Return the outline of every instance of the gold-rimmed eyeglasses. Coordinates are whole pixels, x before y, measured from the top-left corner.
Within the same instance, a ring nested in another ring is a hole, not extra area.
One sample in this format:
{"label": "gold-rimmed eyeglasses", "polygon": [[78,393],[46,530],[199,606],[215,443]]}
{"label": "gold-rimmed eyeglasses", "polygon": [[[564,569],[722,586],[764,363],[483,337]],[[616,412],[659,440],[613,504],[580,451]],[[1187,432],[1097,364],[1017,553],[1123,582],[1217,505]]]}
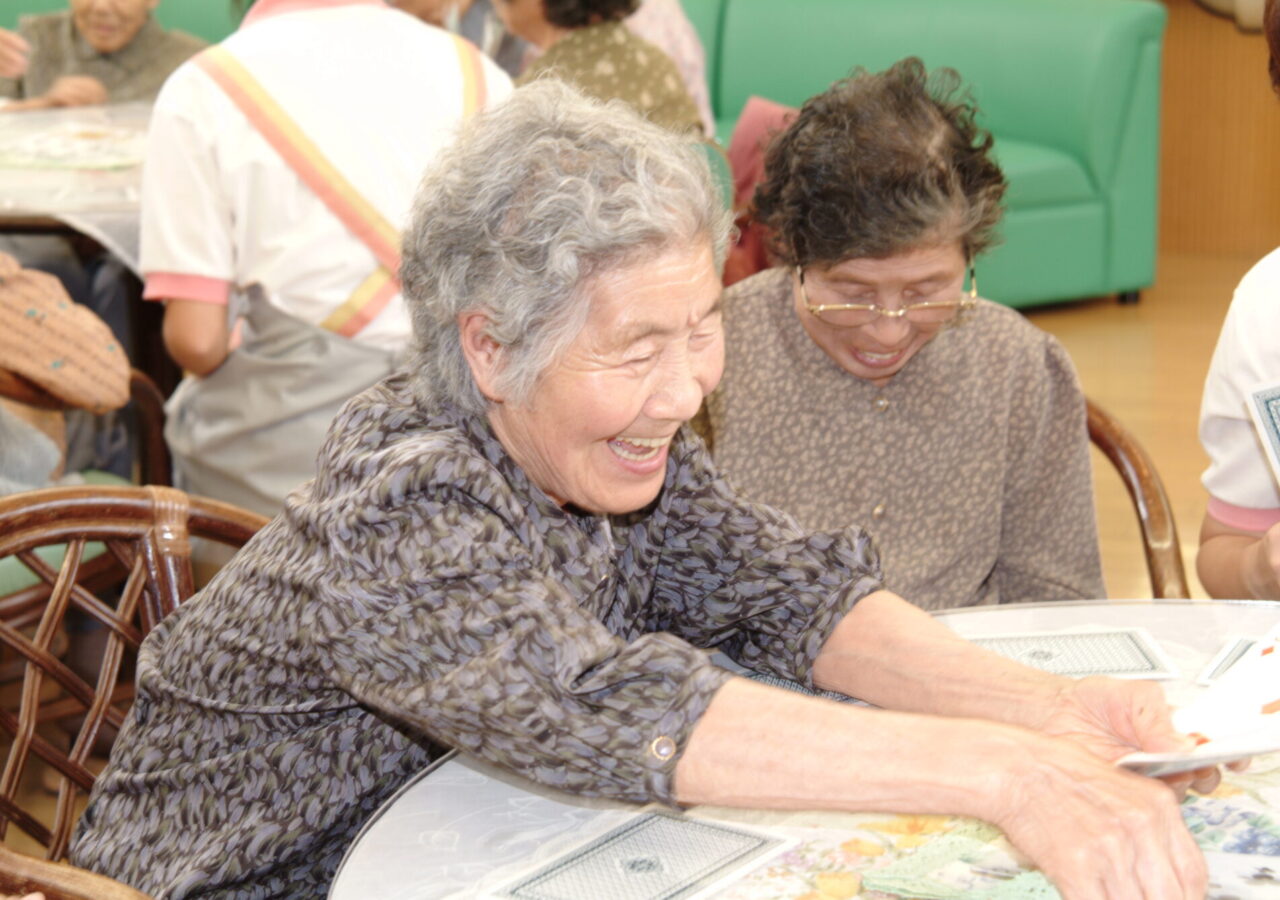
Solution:
{"label": "gold-rimmed eyeglasses", "polygon": [[840,328],[854,328],[868,325],[881,316],[892,319],[905,318],[913,324],[923,326],[941,325],[951,320],[962,310],[971,308],[977,304],[976,274],[971,263],[968,267],[969,290],[954,299],[929,301],[907,304],[895,309],[888,309],[873,303],[812,304],[807,294],[804,270],[797,265],[796,272],[799,281],[801,300],[808,312],[826,324]]}

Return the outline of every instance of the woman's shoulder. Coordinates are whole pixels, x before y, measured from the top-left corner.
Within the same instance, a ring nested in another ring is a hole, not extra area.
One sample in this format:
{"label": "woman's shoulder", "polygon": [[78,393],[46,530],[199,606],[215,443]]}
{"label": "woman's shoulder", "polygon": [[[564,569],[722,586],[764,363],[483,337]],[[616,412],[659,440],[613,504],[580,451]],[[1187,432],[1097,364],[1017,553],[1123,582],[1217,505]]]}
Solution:
{"label": "woman's shoulder", "polygon": [[409,376],[400,372],[372,386],[347,403],[334,420],[320,457],[319,473],[378,494],[386,493],[391,500],[410,491],[435,491],[494,481],[496,473],[491,450],[480,426],[465,413],[445,403],[425,401],[415,393]]}
{"label": "woman's shoulder", "polygon": [[18,31],[32,46],[32,55],[47,52],[59,42],[68,42],[73,32],[71,13],[68,9],[56,12],[25,15],[20,17],[18,23]]}
{"label": "woman's shoulder", "polygon": [[791,271],[783,266],[763,270],[735,283],[723,291],[722,306],[727,322],[751,318],[776,309],[780,305],[785,306],[791,291]]}
{"label": "woman's shoulder", "polygon": [[959,335],[967,330],[971,333],[967,343],[972,344],[971,350],[976,353],[1020,354],[1028,352],[1043,352],[1046,347],[1059,345],[1056,338],[1048,332],[1038,327],[1019,310],[994,301],[980,299],[975,307],[964,316],[956,330]]}
{"label": "woman's shoulder", "polygon": [[1274,301],[1280,286],[1280,248],[1277,248],[1254,264],[1242,278],[1235,291],[1227,315],[1228,319],[1254,327],[1271,326],[1266,333],[1273,333],[1276,325],[1280,324],[1280,305]]}
{"label": "woman's shoulder", "polygon": [[929,348],[930,383],[944,381],[958,386],[960,382],[968,381],[980,386],[974,389],[994,401],[1008,392],[996,390],[998,384],[1017,385],[1020,391],[1030,386],[1076,382],[1074,367],[1067,352],[1055,337],[1037,326],[1017,310],[991,301],[981,301]]}

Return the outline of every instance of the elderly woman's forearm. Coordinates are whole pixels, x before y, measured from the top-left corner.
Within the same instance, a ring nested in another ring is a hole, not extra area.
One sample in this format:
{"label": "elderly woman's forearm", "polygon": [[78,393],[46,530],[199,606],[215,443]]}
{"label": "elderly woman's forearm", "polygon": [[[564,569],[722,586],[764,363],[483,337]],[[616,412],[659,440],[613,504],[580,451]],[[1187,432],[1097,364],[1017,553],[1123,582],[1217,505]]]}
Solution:
{"label": "elderly woman's forearm", "polygon": [[1070,681],[1017,664],[966,641],[933,617],[886,590],[864,597],[833,631],[814,664],[814,682],[824,688],[839,691],[891,710],[990,719],[1030,727],[1038,727],[1052,704]]}
{"label": "elderly woman's forearm", "polygon": [[[968,722],[869,710],[787,692],[744,679],[733,679],[722,687],[695,728],[676,770],[676,795],[681,803],[781,809],[824,809],[983,815],[999,778],[996,766],[972,762],[1004,758],[1005,728],[994,724],[986,732]],[[963,748],[962,757],[972,753],[977,759],[956,766],[957,757],[938,752],[943,747]]]}

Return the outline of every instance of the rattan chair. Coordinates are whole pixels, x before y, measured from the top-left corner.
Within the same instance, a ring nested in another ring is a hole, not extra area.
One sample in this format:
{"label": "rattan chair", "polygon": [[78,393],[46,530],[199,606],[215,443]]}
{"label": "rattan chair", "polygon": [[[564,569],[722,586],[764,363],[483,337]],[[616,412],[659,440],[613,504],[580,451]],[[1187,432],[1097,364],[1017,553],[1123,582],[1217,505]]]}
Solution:
{"label": "rattan chair", "polygon": [[[101,734],[120,727],[132,699],[131,662],[141,641],[160,620],[193,592],[189,537],[200,537],[236,547],[246,542],[267,520],[258,514],[162,486],[94,486],[49,488],[0,498],[0,559],[15,557],[40,578],[42,590],[26,598],[27,608],[11,597],[0,602],[0,647],[20,659],[24,669],[19,700],[0,703],[0,749],[7,737],[7,754],[0,778],[0,839],[11,823],[44,848],[46,861],[64,859],[79,807],[96,777],[86,764]],[[52,643],[73,608],[105,630],[105,643],[93,685],[52,652]],[[60,897],[116,896],[103,893],[76,893],[74,881],[60,887],[70,867],[20,856],[23,867],[14,867],[8,855],[0,856],[0,891],[42,889],[50,900]],[[42,821],[24,802],[23,788],[33,759],[38,759],[57,782],[57,797],[52,822]],[[105,599],[83,583],[85,547],[99,541],[123,576]],[[35,552],[50,544],[66,547],[56,568]],[[38,881],[32,873],[48,868],[49,881]]]}
{"label": "rattan chair", "polygon": [[1114,465],[1130,494],[1139,521],[1153,598],[1185,598],[1189,596],[1189,589],[1172,509],[1162,482],[1150,457],[1135,438],[1117,419],[1090,400],[1087,404],[1087,417],[1090,439]]}

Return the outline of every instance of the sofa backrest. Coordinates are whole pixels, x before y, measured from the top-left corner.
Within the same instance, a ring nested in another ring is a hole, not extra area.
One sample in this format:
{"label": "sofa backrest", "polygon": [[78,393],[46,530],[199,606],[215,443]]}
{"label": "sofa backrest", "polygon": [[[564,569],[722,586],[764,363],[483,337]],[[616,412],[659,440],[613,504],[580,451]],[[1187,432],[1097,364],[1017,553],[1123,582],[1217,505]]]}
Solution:
{"label": "sofa backrest", "polygon": [[[159,22],[167,28],[180,30],[196,36],[212,44],[222,40],[234,31],[243,15],[243,9],[234,5],[232,0],[161,0],[155,14]],[[246,0],[244,9],[249,5]]]}
{"label": "sofa backrest", "polygon": [[1116,156],[1115,140],[1123,132],[1136,72],[1144,66],[1157,68],[1166,11],[1154,0],[793,0],[685,0],[686,8],[707,45],[712,97],[722,139],[751,94],[796,106],[858,65],[876,72],[907,56],[920,56],[927,67],[952,66],[972,90],[982,112],[982,123],[999,136],[1049,144],[1075,155],[1100,183],[1108,183]]}

